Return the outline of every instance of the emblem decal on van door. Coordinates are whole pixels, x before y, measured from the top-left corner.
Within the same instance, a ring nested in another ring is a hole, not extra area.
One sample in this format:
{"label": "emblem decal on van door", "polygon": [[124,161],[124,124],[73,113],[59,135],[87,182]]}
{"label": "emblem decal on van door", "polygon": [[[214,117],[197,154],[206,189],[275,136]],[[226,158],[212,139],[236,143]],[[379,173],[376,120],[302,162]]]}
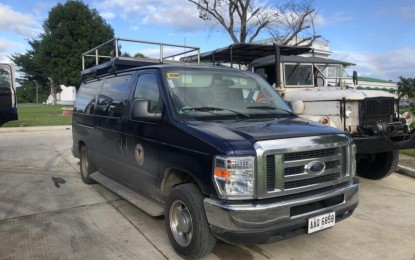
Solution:
{"label": "emblem decal on van door", "polygon": [[141,144],[137,144],[135,148],[135,157],[137,162],[140,166],[143,165],[144,161],[144,149],[142,145]]}

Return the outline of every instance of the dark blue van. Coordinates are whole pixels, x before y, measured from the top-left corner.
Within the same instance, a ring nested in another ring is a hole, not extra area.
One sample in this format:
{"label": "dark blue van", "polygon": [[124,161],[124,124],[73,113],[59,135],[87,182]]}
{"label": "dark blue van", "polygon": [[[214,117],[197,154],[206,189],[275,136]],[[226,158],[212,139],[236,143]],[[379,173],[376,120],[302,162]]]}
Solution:
{"label": "dark blue van", "polygon": [[84,74],[93,74],[88,79],[84,78],[77,95],[73,117],[73,155],[80,159],[80,170],[83,181],[88,184],[98,182],[153,216],[165,215],[166,229],[172,245],[178,254],[187,258],[199,258],[209,253],[218,239],[237,244],[270,243],[298,234],[311,233],[334,226],[337,222],[350,216],[358,204],[358,181],[355,177],[355,147],[350,137],[341,131],[302,119],[293,114],[288,106],[266,81],[254,73],[228,68],[184,64],[146,63],[116,56],[105,64],[98,65],[93,69],[86,69]]}

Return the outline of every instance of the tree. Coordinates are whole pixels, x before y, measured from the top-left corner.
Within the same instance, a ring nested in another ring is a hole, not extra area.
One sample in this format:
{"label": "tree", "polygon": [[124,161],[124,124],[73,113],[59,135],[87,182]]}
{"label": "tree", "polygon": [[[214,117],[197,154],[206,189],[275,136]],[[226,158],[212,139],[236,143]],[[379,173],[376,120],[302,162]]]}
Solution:
{"label": "tree", "polygon": [[[56,102],[56,94],[59,93],[61,84],[78,87],[79,83],[80,73],[82,67],[81,54],[90,49],[114,37],[114,32],[111,26],[107,24],[95,9],[90,9],[87,5],[80,1],[70,0],[63,4],[59,3],[51,9],[48,16],[43,25],[44,33],[39,36],[37,40],[28,40],[32,48],[27,54],[17,54],[13,55],[13,61],[22,61],[20,65],[23,72],[30,72],[32,77],[40,77],[47,80],[50,91]],[[32,61],[26,63],[21,60],[29,59]],[[33,70],[28,64],[33,65],[36,69]]]}
{"label": "tree", "polygon": [[187,0],[196,5],[199,10],[199,17],[206,21],[211,21],[215,24],[223,28],[229,35],[234,43],[252,43],[259,34],[265,31],[280,45],[286,45],[290,44],[295,46],[304,45],[310,46],[314,41],[322,36],[316,34],[314,27],[314,21],[316,13],[312,0],[291,0],[279,6],[268,4],[264,1],[252,0]]}
{"label": "tree", "polygon": [[[19,73],[20,77],[15,80],[20,84],[21,87],[17,88],[18,95],[17,95],[19,103],[33,103],[37,101],[42,102],[46,101],[48,97],[50,92],[49,87],[49,82],[45,73],[42,67],[36,58],[36,55],[39,44],[39,41],[33,39],[28,41],[29,45],[31,46],[31,50],[24,54],[14,54],[10,57],[22,73]],[[36,90],[37,89],[38,98],[36,101]]]}
{"label": "tree", "polygon": [[400,77],[400,82],[397,84],[399,84],[398,91],[399,98],[405,97],[406,96],[413,99],[415,98],[415,79],[413,78],[406,78]]}

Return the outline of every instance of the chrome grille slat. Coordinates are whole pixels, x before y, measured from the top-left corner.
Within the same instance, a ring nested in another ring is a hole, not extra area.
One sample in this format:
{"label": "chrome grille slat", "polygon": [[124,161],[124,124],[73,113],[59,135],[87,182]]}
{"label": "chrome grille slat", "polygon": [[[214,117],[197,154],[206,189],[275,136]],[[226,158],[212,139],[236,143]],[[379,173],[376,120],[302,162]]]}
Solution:
{"label": "chrome grille slat", "polygon": [[[291,175],[285,176],[285,182],[287,182],[291,181],[307,179],[315,177],[319,177],[321,175],[317,175],[311,176],[308,174],[303,172],[303,173],[298,174],[294,175]],[[334,168],[328,169],[324,171],[324,175],[326,175],[334,173],[340,173],[341,169],[340,167],[336,167]]]}
{"label": "chrome grille slat", "polygon": [[340,178],[340,173],[335,173],[331,174],[320,176],[313,178],[304,179],[295,181],[291,181],[285,182],[285,189],[292,189],[307,186],[314,185],[322,183],[336,180]]}
{"label": "chrome grille slat", "polygon": [[287,162],[287,161],[284,162],[284,166],[287,167],[292,167],[304,165],[317,160],[320,161],[324,162],[328,162],[338,160],[342,159],[341,158],[341,154],[336,154],[338,155],[328,156],[330,157],[313,158],[300,160],[292,161]]}

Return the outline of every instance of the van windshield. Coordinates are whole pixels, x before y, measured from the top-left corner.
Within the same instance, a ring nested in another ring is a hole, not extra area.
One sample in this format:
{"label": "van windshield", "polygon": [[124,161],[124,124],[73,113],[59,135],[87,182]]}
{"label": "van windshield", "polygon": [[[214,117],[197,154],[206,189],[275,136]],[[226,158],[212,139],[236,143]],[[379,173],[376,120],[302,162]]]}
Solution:
{"label": "van windshield", "polygon": [[188,69],[169,69],[165,70],[163,75],[169,90],[171,99],[176,115],[188,115],[192,117],[218,117],[227,116],[248,117],[269,116],[274,117],[280,115],[292,116],[291,110],[273,88],[264,80],[260,77],[252,73],[239,71],[215,69]]}

